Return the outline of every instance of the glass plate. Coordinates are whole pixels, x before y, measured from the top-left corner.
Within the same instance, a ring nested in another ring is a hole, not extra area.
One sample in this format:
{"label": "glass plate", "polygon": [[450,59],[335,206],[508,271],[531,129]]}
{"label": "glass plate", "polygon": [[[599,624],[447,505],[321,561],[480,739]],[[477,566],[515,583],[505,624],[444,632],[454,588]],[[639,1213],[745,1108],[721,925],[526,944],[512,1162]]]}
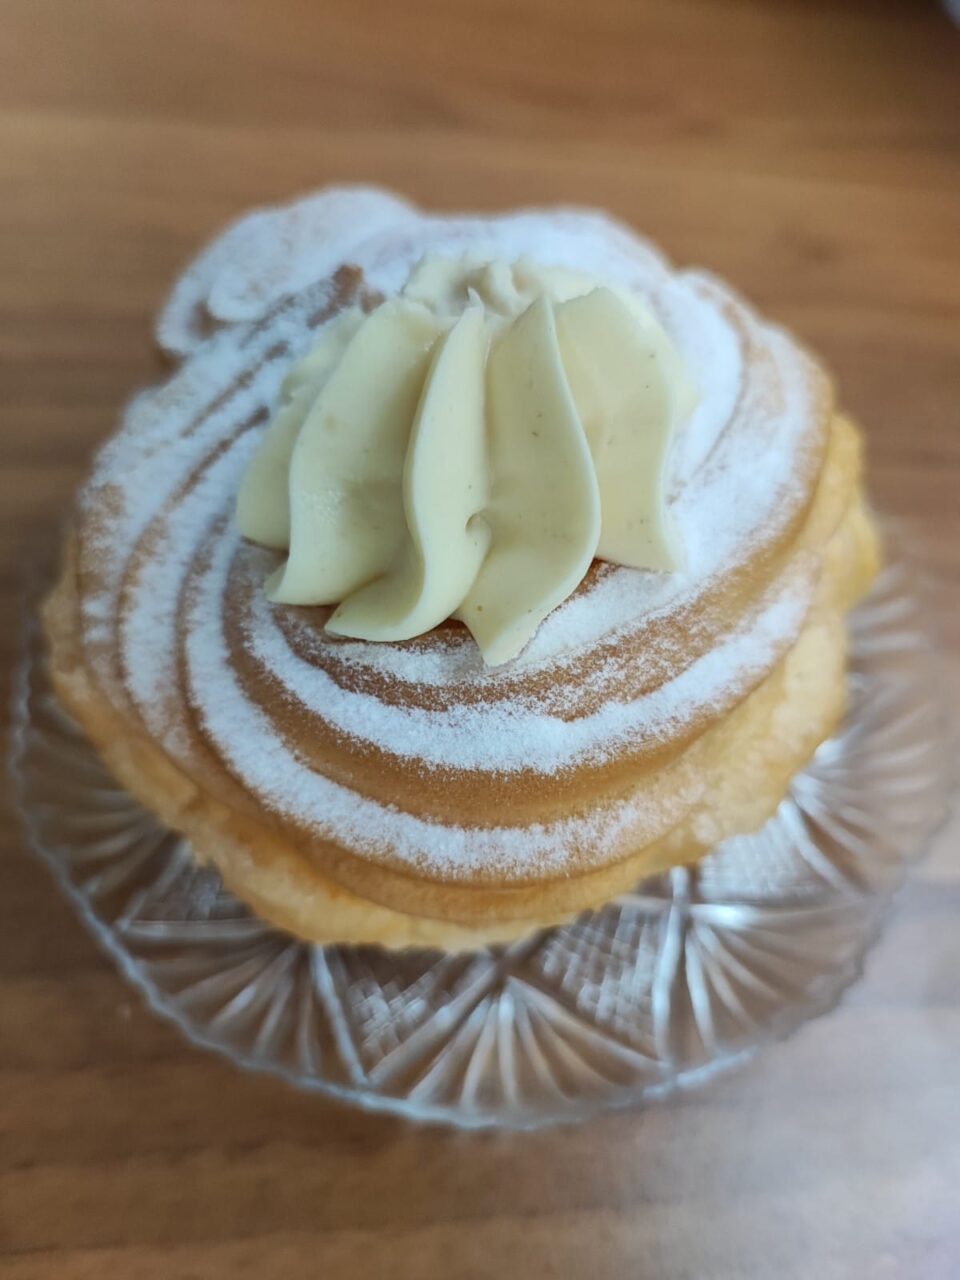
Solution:
{"label": "glass plate", "polygon": [[851,709],[839,733],[822,746],[761,832],[723,842],[699,866],[650,879],[604,910],[512,945],[471,955],[306,945],[262,923],[191,859],[190,847],[120,789],[51,694],[33,610],[15,691],[11,762],[15,794],[31,845],[49,866],[94,936],[157,1012],[172,1020],[189,1039],[247,1068],[272,1072],[290,1083],[374,1109],[467,1127],[530,1127],[587,1117],[604,1109],[644,1103],[708,1079],[832,1006],[856,975],[908,865],[945,815],[952,778],[952,745],[940,689],[941,674],[911,570],[894,563],[852,618]]}

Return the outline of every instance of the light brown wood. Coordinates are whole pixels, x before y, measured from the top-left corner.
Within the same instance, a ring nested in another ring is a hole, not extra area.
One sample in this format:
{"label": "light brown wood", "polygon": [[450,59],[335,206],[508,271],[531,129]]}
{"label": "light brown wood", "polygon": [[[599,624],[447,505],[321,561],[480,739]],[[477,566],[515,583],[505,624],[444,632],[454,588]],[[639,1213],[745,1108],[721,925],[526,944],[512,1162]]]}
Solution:
{"label": "light brown wood", "polygon": [[[64,513],[92,443],[108,431],[126,394],[160,370],[150,344],[149,317],[185,255],[231,214],[336,179],[374,179],[442,208],[570,200],[604,205],[657,238],[677,260],[707,263],[825,354],[869,436],[873,490],[879,507],[903,520],[936,573],[955,706],[960,641],[960,36],[932,0],[236,0],[5,0],[0,11],[0,541],[3,661],[12,658],[19,561]],[[960,1272],[960,828],[955,819],[914,876],[864,979],[835,1012],[715,1087],[643,1113],[532,1136],[458,1136],[368,1117],[230,1070],[151,1018],[100,955],[7,822],[0,846],[0,1276],[5,1280],[236,1280],[249,1276],[419,1280],[509,1276],[617,1278],[856,1277],[946,1280]]]}

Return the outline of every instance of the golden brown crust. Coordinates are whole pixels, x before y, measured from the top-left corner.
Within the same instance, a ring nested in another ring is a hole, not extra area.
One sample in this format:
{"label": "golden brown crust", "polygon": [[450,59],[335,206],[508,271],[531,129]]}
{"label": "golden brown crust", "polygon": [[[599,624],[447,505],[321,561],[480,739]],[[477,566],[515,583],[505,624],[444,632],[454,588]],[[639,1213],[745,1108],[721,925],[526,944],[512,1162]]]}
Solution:
{"label": "golden brown crust", "polygon": [[[843,706],[846,612],[876,568],[875,534],[862,502],[859,433],[834,410],[832,388],[817,364],[709,277],[672,271],[649,249],[595,217],[562,212],[555,221],[581,252],[589,250],[683,328],[704,379],[703,407],[676,441],[671,498],[695,549],[683,573],[647,576],[598,563],[572,598],[546,619],[525,656],[490,673],[458,622],[402,645],[365,646],[326,635],[324,609],[269,608],[262,587],[274,555],[242,542],[231,521],[233,495],[290,365],[321,325],[346,306],[373,298],[360,271],[346,269],[271,304],[258,321],[198,330],[191,307],[179,350],[191,352],[166,384],[138,398],[81,493],[60,579],[44,610],[55,687],[121,782],[219,868],[228,884],[264,916],[308,938],[467,947],[509,938],[604,902],[651,872],[697,857],[723,836],[754,829],[775,809],[791,777],[835,726]],[[371,275],[416,253],[417,237],[443,237],[438,220],[425,220],[411,242],[411,213],[402,234],[387,230],[367,256]],[[511,224],[510,237],[537,234],[522,217]]]}
{"label": "golden brown crust", "polygon": [[[810,539],[829,530],[826,509],[847,496],[843,517],[826,544],[817,599],[800,637],[765,680],[733,711],[703,733],[684,753],[687,767],[701,778],[706,799],[691,807],[680,822],[660,838],[591,873],[509,888],[391,882],[385,894],[382,868],[370,867],[369,893],[363,877],[336,875],[345,864],[335,855],[326,862],[249,810],[232,807],[177,768],[134,718],[119,711],[99,692],[84,665],[79,644],[73,548],[69,542],[60,581],[45,604],[44,617],[56,690],[120,781],[167,824],[187,835],[200,858],[216,864],[228,885],[268,920],[309,939],[468,948],[509,939],[595,906],[667,866],[697,858],[721,837],[757,828],[777,806],[791,777],[832,730],[843,711],[845,640],[843,613],[873,578],[877,555],[873,529],[859,499],[859,490],[828,468],[805,533]],[[844,423],[833,467],[856,460],[858,453],[852,429]],[[657,786],[671,786],[670,773],[656,772]]]}

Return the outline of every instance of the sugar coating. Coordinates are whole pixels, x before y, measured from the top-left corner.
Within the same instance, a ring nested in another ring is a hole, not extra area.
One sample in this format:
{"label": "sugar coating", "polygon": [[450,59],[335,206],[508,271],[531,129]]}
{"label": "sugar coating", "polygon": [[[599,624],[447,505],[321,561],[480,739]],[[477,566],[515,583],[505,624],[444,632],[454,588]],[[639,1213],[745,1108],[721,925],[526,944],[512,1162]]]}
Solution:
{"label": "sugar coating", "polygon": [[219,542],[197,592],[186,630],[186,648],[191,696],[202,713],[205,726],[231,768],[272,809],[295,816],[318,836],[377,858],[386,854],[427,874],[441,872],[454,878],[483,871],[501,874],[534,865],[542,872],[559,873],[569,868],[577,851],[617,840],[627,830],[640,846],[652,838],[693,799],[693,794],[669,797],[675,812],[646,798],[613,805],[600,814],[520,827],[467,828],[434,823],[363,797],[312,770],[291,751],[264,712],[247,698],[230,661],[224,633],[223,591],[235,548],[235,538],[228,532]]}
{"label": "sugar coating", "polygon": [[[282,739],[266,707],[253,707],[228,658],[224,592],[241,547],[229,519],[242,470],[276,404],[285,372],[316,338],[310,322],[331,295],[324,279],[345,261],[360,267],[370,288],[396,291],[423,254],[479,249],[506,260],[525,256],[635,290],[653,308],[684,357],[701,399],[672,449],[669,493],[687,559],[679,573],[659,574],[610,566],[550,615],[518,659],[491,673],[466,633],[426,645],[336,641],[336,662],[392,685],[452,691],[453,703],[438,711],[344,688],[324,669],[295,652],[260,590],[242,640],[250,656],[272,673],[280,694],[356,743],[436,769],[553,774],[614,756],[627,741],[658,742],[705,710],[725,707],[761,678],[798,634],[811,600],[813,575],[800,569],[785,578],[709,651],[640,698],[613,697],[617,662],[598,663],[588,678],[596,705],[582,714],[565,674],[581,655],[702,598],[803,495],[797,476],[824,418],[825,383],[807,357],[782,332],[763,324],[719,282],[699,272],[673,272],[654,249],[599,213],[570,210],[530,211],[492,218],[426,216],[386,193],[360,189],[321,193],[286,209],[251,214],[204,251],[176,286],[157,326],[162,346],[185,358],[168,383],[133,400],[117,435],[103,448],[81,500],[99,585],[83,597],[84,637],[93,655],[117,624],[125,693],[173,757],[190,765],[182,728],[182,674],[204,731],[236,777],[268,805],[346,847],[399,859],[441,876],[564,868],[577,849],[609,847],[628,831],[638,846],[678,818],[641,799],[551,826],[450,829],[364,798],[313,771]],[[531,671],[550,676],[549,694],[482,698],[482,692]],[[201,554],[210,560],[192,583],[182,673],[178,628],[189,572]],[[668,655],[651,649],[638,659],[640,674],[653,678]],[[109,689],[113,676],[104,662],[101,681]],[[311,630],[312,645],[333,643]]]}
{"label": "sugar coating", "polygon": [[[345,690],[325,672],[291,651],[275,621],[276,612],[261,593],[255,593],[253,622],[248,639],[250,651],[307,712],[326,721],[333,728],[400,757],[422,761],[425,766],[513,773],[533,768],[538,772],[555,772],[587,760],[598,763],[618,754],[627,742],[673,734],[738,691],[731,681],[731,672],[736,672],[741,689],[756,681],[774,662],[800,629],[807,610],[809,581],[797,568],[758,609],[723,640],[674,678],[640,699],[606,702],[595,712],[567,720],[517,699],[456,707],[442,711],[392,705],[371,694]],[[222,619],[224,581],[205,585],[201,610]]]}

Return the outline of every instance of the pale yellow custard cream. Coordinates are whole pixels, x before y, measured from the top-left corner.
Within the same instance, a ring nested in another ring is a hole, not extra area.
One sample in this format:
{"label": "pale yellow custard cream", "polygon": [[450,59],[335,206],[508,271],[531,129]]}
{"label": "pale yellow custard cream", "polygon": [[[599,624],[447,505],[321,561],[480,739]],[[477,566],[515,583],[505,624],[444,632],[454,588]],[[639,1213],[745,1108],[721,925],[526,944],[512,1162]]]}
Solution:
{"label": "pale yellow custard cream", "polygon": [[636,568],[671,570],[683,558],[664,495],[670,439],[693,408],[695,396],[676,348],[651,312],[632,295],[568,270],[480,259],[430,257],[415,268],[401,293],[366,313],[355,306],[337,315],[287,377],[280,407],[242,481],[237,508],[238,527],[249,540],[289,552],[286,562],[267,582],[270,598],[278,603],[338,605],[326,625],[335,634],[371,640],[404,640],[424,633],[453,615],[465,622],[489,665],[504,663],[521,651],[544,617],[575,590],[595,557]]}

